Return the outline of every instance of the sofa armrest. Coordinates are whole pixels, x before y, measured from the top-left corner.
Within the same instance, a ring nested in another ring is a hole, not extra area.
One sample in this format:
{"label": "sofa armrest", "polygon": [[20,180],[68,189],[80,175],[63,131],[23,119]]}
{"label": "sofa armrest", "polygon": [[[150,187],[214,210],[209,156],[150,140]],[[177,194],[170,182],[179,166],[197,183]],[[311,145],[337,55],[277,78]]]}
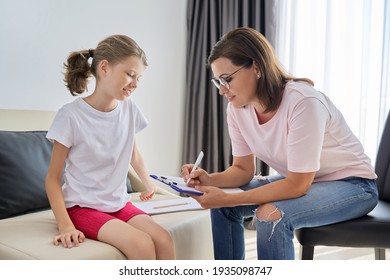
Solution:
{"label": "sofa armrest", "polygon": [[131,186],[134,192],[141,192],[145,190],[145,189],[140,179],[133,169],[130,167],[128,174],[131,184]]}

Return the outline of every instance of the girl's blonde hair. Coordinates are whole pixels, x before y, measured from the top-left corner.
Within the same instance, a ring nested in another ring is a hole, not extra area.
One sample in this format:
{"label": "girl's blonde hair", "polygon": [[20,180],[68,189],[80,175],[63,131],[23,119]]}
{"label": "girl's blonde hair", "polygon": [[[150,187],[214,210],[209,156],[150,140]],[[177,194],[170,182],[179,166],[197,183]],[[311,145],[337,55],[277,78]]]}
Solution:
{"label": "girl's blonde hair", "polygon": [[310,79],[304,78],[297,78],[290,75],[283,69],[278,60],[271,45],[262,34],[254,29],[245,27],[240,27],[225,34],[214,46],[208,58],[208,63],[209,67],[216,59],[223,57],[228,58],[235,65],[239,66],[244,65],[245,69],[251,67],[253,62],[257,66],[262,76],[258,80],[256,93],[259,100],[265,107],[265,112],[275,111],[279,106],[282,100],[283,93],[286,83],[291,80],[296,81],[303,81],[308,83],[313,86],[315,84]]}
{"label": "girl's blonde hair", "polygon": [[[69,55],[66,63],[64,63],[65,68],[64,81],[71,94],[75,96],[84,92],[87,90],[88,78],[93,75],[97,78],[97,67],[102,60],[107,60],[110,64],[115,64],[131,56],[135,56],[141,59],[144,65],[147,66],[147,60],[144,52],[133,39],[124,35],[112,35],[101,41],[95,49],[91,49],[72,52]],[[88,62],[90,58],[92,58],[92,63]]]}

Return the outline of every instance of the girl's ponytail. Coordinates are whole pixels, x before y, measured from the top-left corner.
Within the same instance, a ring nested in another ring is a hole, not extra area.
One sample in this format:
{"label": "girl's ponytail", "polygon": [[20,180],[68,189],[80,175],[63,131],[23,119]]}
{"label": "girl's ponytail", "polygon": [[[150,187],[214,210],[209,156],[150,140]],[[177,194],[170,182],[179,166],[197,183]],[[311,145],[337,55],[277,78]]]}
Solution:
{"label": "girl's ponytail", "polygon": [[65,74],[64,81],[71,94],[75,96],[84,92],[87,90],[88,78],[92,75],[91,70],[91,65],[88,60],[88,59],[93,57],[93,48],[88,50],[84,50],[70,53],[67,60],[67,63],[64,64],[65,68]]}

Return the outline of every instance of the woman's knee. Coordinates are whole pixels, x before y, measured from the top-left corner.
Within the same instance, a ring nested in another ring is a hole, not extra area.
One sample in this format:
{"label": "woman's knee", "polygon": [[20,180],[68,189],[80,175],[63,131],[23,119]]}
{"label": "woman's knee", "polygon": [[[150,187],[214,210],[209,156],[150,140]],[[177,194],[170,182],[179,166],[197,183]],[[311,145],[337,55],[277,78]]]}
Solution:
{"label": "woman's knee", "polygon": [[267,203],[258,207],[256,211],[256,216],[259,221],[276,221],[282,218],[282,213],[276,206],[271,203]]}
{"label": "woman's knee", "polygon": [[257,231],[262,233],[257,235],[258,239],[258,245],[261,240],[269,242],[274,234],[276,229],[282,220],[284,213],[280,210],[272,203],[262,205],[256,209],[256,214],[257,221],[256,225]]}

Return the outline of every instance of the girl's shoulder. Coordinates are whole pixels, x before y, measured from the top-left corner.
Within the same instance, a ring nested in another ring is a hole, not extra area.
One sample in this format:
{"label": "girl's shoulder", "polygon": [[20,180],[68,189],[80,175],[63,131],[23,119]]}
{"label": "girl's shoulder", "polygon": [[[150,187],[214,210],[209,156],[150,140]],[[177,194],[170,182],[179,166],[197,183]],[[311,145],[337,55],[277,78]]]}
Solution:
{"label": "girl's shoulder", "polygon": [[74,100],[61,106],[59,110],[57,111],[72,111],[76,110],[76,108],[80,106],[81,102],[83,101],[81,97],[79,97]]}
{"label": "girl's shoulder", "polygon": [[129,98],[121,102],[122,104],[120,105],[124,108],[121,108],[128,111],[132,114],[142,114],[142,110],[141,109],[137,104],[132,98]]}

